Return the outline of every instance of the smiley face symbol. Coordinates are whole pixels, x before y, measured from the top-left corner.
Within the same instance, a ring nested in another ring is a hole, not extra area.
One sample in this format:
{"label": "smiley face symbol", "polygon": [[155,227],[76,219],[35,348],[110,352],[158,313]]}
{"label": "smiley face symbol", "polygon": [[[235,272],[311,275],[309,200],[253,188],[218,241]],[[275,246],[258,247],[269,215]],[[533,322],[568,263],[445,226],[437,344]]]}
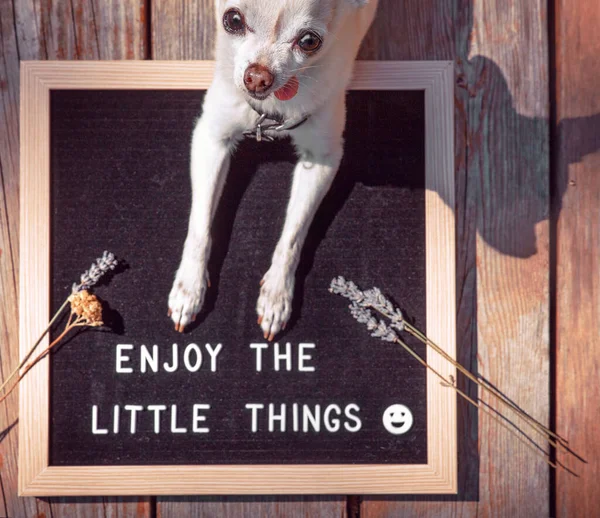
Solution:
{"label": "smiley face symbol", "polygon": [[389,433],[396,435],[400,435],[409,431],[413,424],[413,416],[411,411],[406,406],[399,404],[393,404],[384,411],[382,419],[384,426]]}

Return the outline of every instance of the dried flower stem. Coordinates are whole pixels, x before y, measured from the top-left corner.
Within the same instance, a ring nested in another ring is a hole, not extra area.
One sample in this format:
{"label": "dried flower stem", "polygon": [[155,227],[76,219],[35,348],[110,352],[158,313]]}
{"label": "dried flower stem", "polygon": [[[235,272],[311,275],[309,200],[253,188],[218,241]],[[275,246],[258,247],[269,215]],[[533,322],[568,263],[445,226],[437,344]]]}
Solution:
{"label": "dried flower stem", "polygon": [[539,455],[543,457],[545,462],[553,468],[558,468],[558,465],[549,459],[550,454],[540,447],[539,448],[527,441],[512,428],[506,424],[496,415],[484,406],[481,401],[477,402],[460,389],[453,384],[451,380],[447,379],[435,369],[432,367],[404,342],[398,338],[393,341],[400,345],[425,367],[432,372],[445,383],[448,387],[452,388],[455,392],[472,405],[485,413],[503,428],[507,430],[517,438],[517,439]]}
{"label": "dried flower stem", "polygon": [[484,379],[476,376],[452,358],[441,348],[415,327],[406,322],[405,327],[406,332],[415,337],[430,347],[445,359],[451,363],[464,375],[479,386],[482,390],[486,391],[494,397],[505,404],[547,440],[550,445],[567,453],[570,453],[581,461],[587,464],[587,461],[576,452],[569,447],[567,440],[546,427],[530,416],[496,388]]}
{"label": "dried flower stem", "polygon": [[492,385],[482,378],[477,377],[459,363],[453,360],[447,353],[428,338],[420,331],[406,322],[405,327],[406,331],[430,347],[445,359],[453,364],[462,374],[508,406],[539,433],[545,436],[548,441],[553,447],[558,448],[562,447],[566,451],[574,455],[584,462],[588,462],[568,447],[568,441],[559,435],[549,429],[530,416]]}
{"label": "dried flower stem", "polygon": [[0,393],[8,383],[23,367],[39,345],[59,317],[69,304],[69,299],[67,298],[59,309],[55,314],[46,328],[35,343],[29,350],[23,358],[19,364],[9,375],[0,386]]}

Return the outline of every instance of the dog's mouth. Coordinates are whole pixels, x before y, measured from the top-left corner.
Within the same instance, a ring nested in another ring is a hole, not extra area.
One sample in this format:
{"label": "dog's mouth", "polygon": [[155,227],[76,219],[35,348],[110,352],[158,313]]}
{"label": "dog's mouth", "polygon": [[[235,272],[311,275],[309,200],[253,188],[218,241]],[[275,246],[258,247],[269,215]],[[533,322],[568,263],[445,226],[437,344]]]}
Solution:
{"label": "dog's mouth", "polygon": [[276,98],[281,101],[286,101],[290,100],[296,96],[298,92],[299,88],[299,82],[297,77],[293,76],[284,86],[274,92]]}
{"label": "dog's mouth", "polygon": [[298,78],[294,76],[284,85],[275,91],[271,90],[267,92],[254,92],[247,90],[248,95],[250,95],[254,100],[262,101],[268,98],[272,93],[279,101],[288,101],[292,99],[297,95],[299,88],[299,83]]}

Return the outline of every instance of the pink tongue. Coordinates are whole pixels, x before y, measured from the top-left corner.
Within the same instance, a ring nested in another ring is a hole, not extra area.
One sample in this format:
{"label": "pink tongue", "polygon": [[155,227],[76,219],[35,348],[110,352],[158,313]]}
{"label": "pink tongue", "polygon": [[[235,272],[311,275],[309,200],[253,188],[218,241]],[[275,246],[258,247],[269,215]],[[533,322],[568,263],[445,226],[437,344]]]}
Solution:
{"label": "pink tongue", "polygon": [[276,97],[276,98],[282,101],[286,101],[290,100],[295,97],[298,92],[299,87],[299,83],[296,77],[292,77],[283,87],[273,93]]}

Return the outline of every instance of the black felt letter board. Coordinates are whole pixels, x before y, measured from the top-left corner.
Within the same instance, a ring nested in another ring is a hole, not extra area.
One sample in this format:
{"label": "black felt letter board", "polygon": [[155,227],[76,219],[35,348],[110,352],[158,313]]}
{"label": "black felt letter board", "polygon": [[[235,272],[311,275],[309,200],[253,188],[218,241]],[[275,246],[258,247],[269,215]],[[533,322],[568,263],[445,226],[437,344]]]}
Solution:
{"label": "black felt letter board", "polygon": [[[297,275],[293,314],[287,330],[276,337],[280,352],[292,351],[292,370],[274,370],[274,343],[262,352],[262,370],[257,372],[255,344],[266,343],[256,322],[255,307],[261,278],[267,269],[283,223],[295,158],[290,142],[262,143],[246,141],[237,149],[213,226],[213,247],[209,271],[213,283],[198,321],[185,334],[176,333],[167,314],[167,299],[183,248],[191,201],[189,173],[190,140],[194,122],[201,112],[203,91],[53,91],[51,93],[52,255],[52,306],[57,309],[83,271],[104,249],[114,252],[128,267],[94,291],[105,302],[107,327],[80,332],[56,351],[51,357],[51,465],[65,465],[415,463],[427,463],[426,370],[398,346],[371,338],[366,329],[351,318],[345,299],[327,292],[331,279],[341,274],[364,288],[376,285],[393,298],[420,329],[425,330],[425,289],[424,100],[422,92],[349,92],[345,155],[338,176],[311,226]],[[412,427],[406,434],[391,435],[381,423],[384,410],[395,403],[409,407],[415,419]],[[302,429],[302,408],[315,409],[318,404],[321,411],[320,431]],[[157,345],[160,369],[141,372],[141,347],[151,351]],[[269,404],[279,413],[285,404],[286,432],[281,432],[279,420],[269,432]],[[188,360],[195,363],[200,349],[203,363],[195,373],[185,367],[182,356],[191,343]],[[338,431],[324,426],[323,412],[332,405],[329,416],[341,419]],[[298,371],[299,344],[311,358],[304,363],[315,370]],[[343,424],[356,425],[343,414],[349,404],[361,427],[351,432]],[[179,367],[172,373],[162,367],[172,363],[173,344],[177,344]],[[246,405],[265,405],[257,414],[257,431],[252,431],[252,411]],[[135,433],[131,433],[131,412],[124,407],[138,407]],[[213,351],[221,344],[213,373],[207,343]],[[300,413],[299,431],[293,431],[293,404]],[[117,373],[118,350],[123,364],[133,372]],[[155,404],[166,408],[159,412],[159,433],[155,431]],[[114,424],[115,405],[119,414],[118,432]],[[173,405],[178,432],[173,432]],[[194,412],[206,420],[194,421]]]}

